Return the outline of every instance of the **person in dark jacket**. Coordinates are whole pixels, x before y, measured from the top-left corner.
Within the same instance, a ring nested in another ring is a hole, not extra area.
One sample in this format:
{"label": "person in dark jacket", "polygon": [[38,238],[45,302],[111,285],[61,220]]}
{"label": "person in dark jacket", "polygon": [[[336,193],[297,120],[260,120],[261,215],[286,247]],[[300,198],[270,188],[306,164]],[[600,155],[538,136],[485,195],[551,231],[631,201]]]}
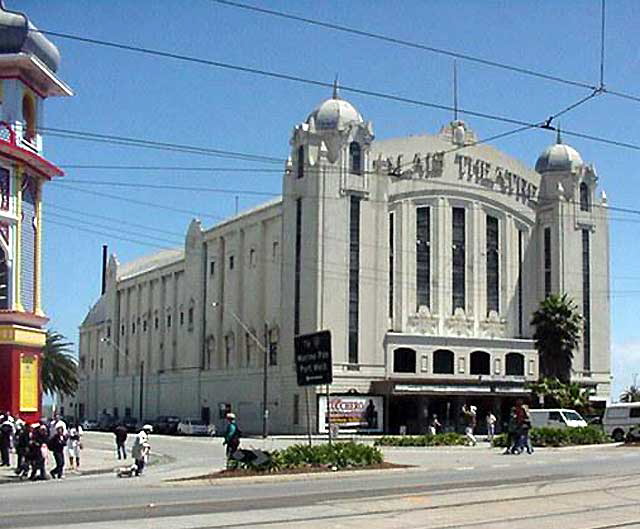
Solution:
{"label": "person in dark jacket", "polygon": [[0,417],[0,460],[1,458],[0,466],[10,466],[10,451],[12,440],[15,430],[13,420],[8,413]]}
{"label": "person in dark jacket", "polygon": [[51,472],[52,478],[62,479],[65,461],[64,453],[67,443],[67,438],[63,426],[58,426],[55,433],[49,441],[48,446],[53,454],[55,460],[56,466]]}
{"label": "person in dark jacket", "polygon": [[16,422],[17,428],[15,438],[15,448],[17,456],[17,462],[15,471],[16,475],[23,477],[27,475],[29,467],[27,455],[30,439],[30,430],[28,425],[24,421],[20,420]]}
{"label": "person in dark jacket", "polygon": [[122,423],[115,427],[114,432],[116,444],[117,454],[118,459],[125,459],[126,461],[127,456],[125,444],[127,439],[128,433],[126,428]]}
{"label": "person in dark jacket", "polygon": [[47,427],[43,424],[35,423],[32,427],[32,433],[28,451],[28,457],[31,464],[32,471],[29,480],[44,480],[48,479],[46,474],[45,465],[45,455],[47,448],[47,443],[49,435]]}

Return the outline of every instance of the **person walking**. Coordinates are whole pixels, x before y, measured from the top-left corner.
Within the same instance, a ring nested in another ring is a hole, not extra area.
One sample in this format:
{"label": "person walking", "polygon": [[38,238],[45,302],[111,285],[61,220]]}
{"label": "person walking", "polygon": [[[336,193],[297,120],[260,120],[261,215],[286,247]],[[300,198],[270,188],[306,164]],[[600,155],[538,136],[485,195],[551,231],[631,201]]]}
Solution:
{"label": "person walking", "polygon": [[141,476],[148,461],[148,457],[151,448],[149,440],[149,434],[153,432],[153,427],[146,423],[141,430],[136,436],[132,448],[132,456],[134,460],[133,473],[137,476]]}
{"label": "person walking", "polygon": [[429,435],[436,435],[440,430],[442,426],[438,419],[438,415],[434,414],[431,419],[428,427],[428,431]]}
{"label": "person walking", "polygon": [[0,417],[0,466],[10,466],[10,451],[15,430],[13,419],[10,414],[7,413]]}
{"label": "person walking", "polygon": [[81,437],[83,432],[80,425],[77,424],[69,429],[67,444],[67,449],[71,471],[75,472],[79,471],[80,459],[80,451],[82,447]]}
{"label": "person walking", "polygon": [[51,472],[51,477],[54,478],[63,479],[63,473],[65,462],[64,452],[67,445],[67,436],[65,433],[65,428],[60,424],[56,429],[55,435],[49,440],[48,447],[53,454],[56,465]]}
{"label": "person walking", "polygon": [[48,479],[46,473],[45,464],[46,466],[46,459],[48,454],[47,443],[49,435],[46,425],[38,423],[34,423],[32,426],[32,433],[28,451],[28,455],[31,465],[31,471],[30,480],[44,480]]}
{"label": "person walking", "polygon": [[117,455],[118,460],[122,459],[126,460],[127,456],[125,444],[128,436],[127,428],[121,423],[115,427],[114,432],[116,445]]}
{"label": "person walking", "polygon": [[227,423],[224,435],[224,440],[223,444],[226,445],[226,450],[227,464],[228,466],[232,455],[238,450],[240,442],[240,431],[236,422],[236,415],[230,412],[226,414]]}
{"label": "person walking", "polygon": [[24,477],[27,475],[29,466],[27,457],[30,439],[30,428],[23,420],[19,419],[16,422],[15,447],[17,458],[15,473],[20,477]]}
{"label": "person walking", "polygon": [[495,427],[497,419],[493,413],[490,410],[486,417],[487,436],[489,443],[493,443],[493,439],[495,435]]}
{"label": "person walking", "polygon": [[471,446],[474,446],[478,443],[474,435],[474,431],[476,426],[476,418],[477,410],[476,406],[469,406],[465,404],[462,409],[462,414],[465,425],[465,434]]}

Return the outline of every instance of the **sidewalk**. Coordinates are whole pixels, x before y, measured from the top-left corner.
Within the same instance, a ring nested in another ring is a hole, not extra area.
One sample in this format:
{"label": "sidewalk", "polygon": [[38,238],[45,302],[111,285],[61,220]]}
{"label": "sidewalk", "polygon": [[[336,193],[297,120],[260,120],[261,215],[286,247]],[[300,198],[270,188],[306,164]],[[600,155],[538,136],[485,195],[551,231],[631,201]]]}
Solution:
{"label": "sidewalk", "polygon": [[[65,476],[68,478],[79,476],[102,474],[113,472],[115,468],[131,464],[130,459],[125,462],[115,459],[113,450],[105,450],[86,448],[81,451],[80,468],[82,469],[77,473],[70,471],[69,462],[65,451]],[[15,482],[20,482],[13,470],[15,466],[11,468],[2,467],[0,470],[0,484]],[[46,468],[50,471],[54,466],[52,457],[50,457],[49,463]],[[13,453],[11,459],[12,465],[15,465],[16,457]]]}

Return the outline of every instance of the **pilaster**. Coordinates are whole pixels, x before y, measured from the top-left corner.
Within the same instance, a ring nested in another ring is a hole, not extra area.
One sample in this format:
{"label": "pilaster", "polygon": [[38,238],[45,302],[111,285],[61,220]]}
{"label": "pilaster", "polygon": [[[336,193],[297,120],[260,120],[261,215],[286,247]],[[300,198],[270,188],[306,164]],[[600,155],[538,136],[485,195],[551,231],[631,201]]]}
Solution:
{"label": "pilaster", "polygon": [[15,169],[16,215],[17,221],[15,225],[14,265],[13,270],[15,287],[13,301],[13,310],[17,311],[24,312],[24,308],[21,302],[21,250],[22,214],[22,189],[24,168],[20,165],[16,165]]}
{"label": "pilaster", "polygon": [[42,180],[38,179],[37,184],[35,201],[36,213],[36,230],[35,245],[34,268],[34,280],[35,284],[34,293],[34,311],[37,316],[44,316],[41,303],[41,281],[42,275],[41,271],[42,225]]}

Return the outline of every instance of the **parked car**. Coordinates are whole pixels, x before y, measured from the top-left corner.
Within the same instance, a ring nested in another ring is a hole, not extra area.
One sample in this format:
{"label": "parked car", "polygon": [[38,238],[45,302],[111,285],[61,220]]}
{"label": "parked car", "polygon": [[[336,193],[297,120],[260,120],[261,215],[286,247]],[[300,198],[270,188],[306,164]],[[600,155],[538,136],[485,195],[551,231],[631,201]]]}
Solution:
{"label": "parked car", "polygon": [[627,438],[640,439],[640,402],[622,403],[609,405],[606,409],[603,419],[603,424],[604,432],[612,437],[615,441],[620,442]]}
{"label": "parked car", "polygon": [[81,426],[85,431],[92,430],[97,430],[99,426],[99,424],[97,420],[93,419],[85,419],[81,422]]}
{"label": "parked car", "polygon": [[178,423],[177,430],[177,434],[182,435],[209,435],[209,426],[205,422],[200,419],[194,418],[184,418]]}
{"label": "parked car", "polygon": [[559,428],[586,427],[587,423],[581,415],[574,410],[566,409],[530,409],[532,427],[538,428],[543,427]]}
{"label": "parked car", "polygon": [[180,422],[180,418],[176,416],[158,416],[153,422],[154,429],[154,433],[165,434],[176,434],[178,425]]}

